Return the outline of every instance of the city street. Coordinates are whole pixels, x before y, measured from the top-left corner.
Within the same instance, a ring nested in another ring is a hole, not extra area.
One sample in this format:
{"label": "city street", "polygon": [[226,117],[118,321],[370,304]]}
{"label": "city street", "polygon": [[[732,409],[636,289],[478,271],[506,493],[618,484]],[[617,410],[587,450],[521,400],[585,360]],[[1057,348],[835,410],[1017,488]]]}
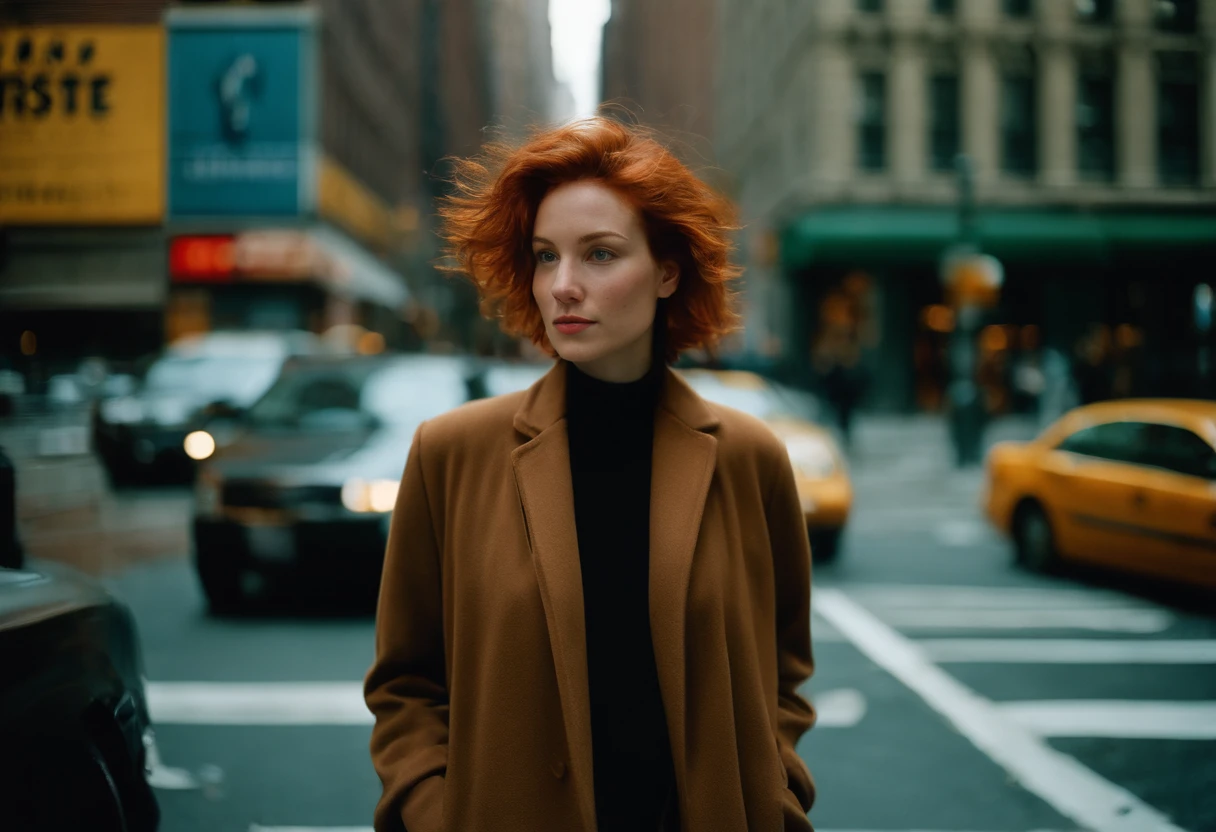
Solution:
{"label": "city street", "polygon": [[[818,669],[806,691],[820,708],[820,721],[798,748],[816,776],[820,795],[811,816],[818,830],[973,830],[980,832],[1092,829],[1216,829],[1216,620],[1156,595],[1154,601],[1089,577],[1043,578],[1012,569],[1006,544],[982,524],[976,506],[981,475],[945,468],[944,429],[934,419],[861,422],[853,474],[858,493],[856,511],[840,563],[817,570],[813,628]],[[134,608],[143,639],[160,760],[155,775],[165,832],[367,828],[380,787],[367,758],[370,719],[361,702],[360,681],[373,655],[371,617],[274,610],[240,619],[209,618],[185,552],[178,556],[142,561],[106,579],[110,587]],[[126,500],[166,500],[166,493],[140,492]],[[185,507],[188,491],[170,492]]]}

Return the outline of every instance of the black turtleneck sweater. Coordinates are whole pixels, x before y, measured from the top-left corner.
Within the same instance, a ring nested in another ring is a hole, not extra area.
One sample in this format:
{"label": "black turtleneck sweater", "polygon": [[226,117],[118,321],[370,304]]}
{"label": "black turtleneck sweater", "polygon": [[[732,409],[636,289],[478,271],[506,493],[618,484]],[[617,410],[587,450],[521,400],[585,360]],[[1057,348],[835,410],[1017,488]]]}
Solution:
{"label": "black turtleneck sweater", "polygon": [[674,783],[668,733],[660,693],[649,618],[649,533],[652,453],[655,411],[664,375],[662,361],[655,361],[650,373],[634,383],[610,383],[597,380],[567,364],[567,417],[578,546],[581,566],[586,625],[596,811],[601,832],[657,830]]}

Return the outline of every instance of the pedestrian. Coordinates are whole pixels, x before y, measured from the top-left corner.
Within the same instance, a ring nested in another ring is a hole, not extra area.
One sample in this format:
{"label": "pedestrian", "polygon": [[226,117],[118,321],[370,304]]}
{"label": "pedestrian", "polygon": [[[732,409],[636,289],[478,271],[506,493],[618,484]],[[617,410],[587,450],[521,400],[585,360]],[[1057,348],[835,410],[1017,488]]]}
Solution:
{"label": "pedestrian", "polygon": [[377,615],[375,660],[365,682],[366,701],[375,718],[370,755],[383,784],[374,827],[413,832],[683,830],[806,830],[815,786],[794,745],[815,719],[798,690],[813,670],[809,624],[810,556],[804,520],[785,447],[759,420],[703,400],[668,367],[683,350],[711,344],[736,325],[729,286],[740,271],[729,263],[731,208],[647,132],[593,117],[536,133],[519,148],[490,144],[479,158],[457,163],[454,192],[440,212],[451,261],[477,285],[486,311],[558,360],[528,391],[475,402],[424,423],[415,433],[392,518]]}

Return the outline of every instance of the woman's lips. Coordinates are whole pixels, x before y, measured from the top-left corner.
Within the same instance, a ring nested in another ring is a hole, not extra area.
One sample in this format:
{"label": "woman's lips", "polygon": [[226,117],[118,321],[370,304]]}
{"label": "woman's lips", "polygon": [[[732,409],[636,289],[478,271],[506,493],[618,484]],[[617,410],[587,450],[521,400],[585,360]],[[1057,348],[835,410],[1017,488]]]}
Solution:
{"label": "woman's lips", "polygon": [[564,334],[574,334],[583,331],[594,323],[590,321],[567,321],[555,323],[555,328],[560,332]]}

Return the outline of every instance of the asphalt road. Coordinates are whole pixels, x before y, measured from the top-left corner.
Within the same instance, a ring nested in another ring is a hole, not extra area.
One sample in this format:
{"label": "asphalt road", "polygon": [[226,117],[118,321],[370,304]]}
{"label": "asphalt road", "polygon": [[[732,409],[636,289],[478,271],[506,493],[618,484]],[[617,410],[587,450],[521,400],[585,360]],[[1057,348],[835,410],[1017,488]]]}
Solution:
{"label": "asphalt road", "polygon": [[[944,470],[937,445],[893,428],[861,432],[855,477],[858,507],[839,564],[816,569],[813,629],[818,670],[805,691],[820,706],[820,723],[798,746],[819,783],[819,798],[810,818],[822,830],[1024,832],[1031,830],[1216,830],[1216,618],[1183,599],[1089,574],[1044,578],[1012,569],[1006,544],[984,526],[975,507],[978,477]],[[285,609],[239,619],[210,618],[184,552],[182,557],[134,566],[106,580],[135,610],[144,646],[161,762],[155,773],[166,831],[247,832],[270,829],[367,830],[380,787],[368,760],[369,721],[358,690],[372,655],[372,617]]]}

